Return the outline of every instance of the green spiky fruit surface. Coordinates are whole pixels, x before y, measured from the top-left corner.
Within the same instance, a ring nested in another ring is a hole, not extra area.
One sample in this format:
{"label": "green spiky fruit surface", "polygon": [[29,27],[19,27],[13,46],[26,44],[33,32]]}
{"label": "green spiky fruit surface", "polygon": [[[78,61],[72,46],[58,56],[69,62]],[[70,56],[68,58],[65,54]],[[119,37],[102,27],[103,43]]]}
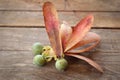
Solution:
{"label": "green spiky fruit surface", "polygon": [[63,58],[59,59],[58,59],[55,64],[56,69],[60,71],[63,71],[67,68],[68,64],[67,60]]}
{"label": "green spiky fruit surface", "polygon": [[32,47],[32,51],[34,54],[35,55],[42,54],[43,45],[42,47],[41,43],[37,42],[35,43],[34,43]]}
{"label": "green spiky fruit surface", "polygon": [[43,66],[46,62],[45,58],[41,55],[36,55],[33,60],[33,63],[38,66]]}

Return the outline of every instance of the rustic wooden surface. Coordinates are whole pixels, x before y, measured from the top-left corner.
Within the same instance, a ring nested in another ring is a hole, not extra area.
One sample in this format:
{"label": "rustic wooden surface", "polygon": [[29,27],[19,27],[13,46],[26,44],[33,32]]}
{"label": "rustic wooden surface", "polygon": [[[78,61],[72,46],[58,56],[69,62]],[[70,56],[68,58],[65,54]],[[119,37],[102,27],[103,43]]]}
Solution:
{"label": "rustic wooden surface", "polygon": [[52,1],[50,2],[54,3],[58,10],[67,10],[71,11],[71,10],[86,11],[120,11],[119,6],[120,8],[120,1],[118,0],[113,0],[115,1],[111,0],[107,1],[109,0],[83,0],[85,1],[81,0],[0,0],[0,9],[3,10],[39,10],[43,9],[40,7],[42,6],[44,2],[48,1]]}
{"label": "rustic wooden surface", "polygon": [[[106,12],[59,12],[60,21],[62,24],[62,21],[67,21],[71,26],[75,26],[80,20],[81,19],[87,15],[87,14],[92,13],[94,15],[95,19],[94,26],[92,27],[96,27],[103,28],[103,27],[110,28],[120,28],[119,26],[120,22],[120,13],[116,12],[110,12],[112,13]],[[44,26],[44,22],[42,12],[18,12],[14,11],[16,12],[12,11],[3,11],[1,12],[0,13],[0,26],[8,27],[9,25],[9,27],[12,26],[10,27],[14,26],[25,27],[23,26],[30,27],[41,27],[41,25]]]}
{"label": "rustic wooden surface", "polygon": [[32,64],[33,55],[31,49],[32,44],[36,42],[40,42],[44,44],[42,45],[46,45],[49,44],[48,38],[44,28],[0,28],[0,79],[3,80],[52,80],[81,80],[79,79],[86,80],[119,80],[120,76],[120,45],[120,37],[118,37],[120,34],[120,30],[114,29],[92,29],[92,31],[98,33],[102,38],[102,40],[99,46],[95,49],[89,52],[82,54],[84,55],[90,58],[91,58],[102,66],[104,70],[104,73],[102,74],[98,72],[92,67],[85,62],[77,59],[75,58],[67,57],[68,60],[70,65],[69,66],[68,70],[64,72],[59,72],[55,69],[54,64],[56,62],[52,61],[52,62],[47,64],[46,66],[39,68]]}
{"label": "rustic wooden surface", "polygon": [[39,27],[44,26],[42,11],[42,6],[45,1],[50,1],[54,3],[56,7],[59,12],[59,16],[61,23],[64,20],[69,22],[70,25],[73,26],[84,17],[88,14],[92,13],[95,17],[94,27],[101,28],[105,27],[108,28],[120,28],[119,24],[120,18],[120,0],[85,0],[0,0],[0,26],[3,27],[10,26],[8,27],[14,26],[25,27],[23,26],[30,27]]}
{"label": "rustic wooden surface", "polygon": [[[120,78],[120,24],[120,0],[0,0],[0,80],[119,80]],[[82,55],[92,59],[102,66],[103,70],[104,68],[104,73],[102,74],[85,62],[81,60],[71,57],[66,57],[69,63],[69,68],[64,72],[60,72],[56,70],[54,65],[55,61],[53,61],[44,66],[45,67],[40,67],[40,68],[32,64],[33,56],[31,49],[32,44],[36,42],[40,42],[44,45],[49,45],[49,41],[46,32],[45,32],[43,19],[42,12],[42,7],[41,7],[45,1],[50,1],[54,3],[59,13],[60,23],[64,20],[69,22],[68,23],[72,26],[73,26],[81,19],[88,14],[91,13],[95,16],[95,19],[92,31],[98,33],[101,37],[102,39],[100,44],[94,49],[88,52],[82,54]]]}

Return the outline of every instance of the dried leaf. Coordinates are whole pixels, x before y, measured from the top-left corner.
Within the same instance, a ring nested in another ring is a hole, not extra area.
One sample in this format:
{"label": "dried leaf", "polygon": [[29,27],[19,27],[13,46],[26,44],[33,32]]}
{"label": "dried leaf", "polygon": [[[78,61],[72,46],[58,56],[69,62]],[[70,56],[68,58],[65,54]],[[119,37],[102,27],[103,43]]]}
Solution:
{"label": "dried leaf", "polygon": [[93,21],[93,17],[94,16],[90,15],[88,16],[83,19],[75,26],[72,34],[69,40],[68,41],[67,45],[65,49],[65,53],[67,51],[79,42],[80,42],[90,29],[92,25]]}
{"label": "dried leaf", "polygon": [[[82,40],[74,46],[72,47],[70,51],[68,51],[66,52],[73,53],[81,53],[87,51],[88,51],[96,46],[100,41],[100,36],[95,33],[91,32],[89,32],[84,38],[83,40]],[[89,44],[90,43],[94,43],[86,48],[78,50],[73,50],[76,48]]]}
{"label": "dried leaf", "polygon": [[90,59],[83,56],[78,55],[74,54],[66,54],[66,55],[75,57],[81,59],[85,61],[95,68],[99,71],[103,73],[103,69],[95,62]]}
{"label": "dried leaf", "polygon": [[63,22],[61,25],[60,32],[61,30],[61,36],[62,42],[63,50],[64,52],[64,49],[68,40],[70,37],[72,33],[72,29],[68,23],[64,21]]}
{"label": "dried leaf", "polygon": [[46,2],[43,7],[44,23],[45,21],[46,30],[48,34],[50,41],[52,47],[55,53],[58,57],[62,57],[60,56],[63,55],[62,45],[61,40],[60,32],[59,23],[57,12],[54,6],[51,2]]}

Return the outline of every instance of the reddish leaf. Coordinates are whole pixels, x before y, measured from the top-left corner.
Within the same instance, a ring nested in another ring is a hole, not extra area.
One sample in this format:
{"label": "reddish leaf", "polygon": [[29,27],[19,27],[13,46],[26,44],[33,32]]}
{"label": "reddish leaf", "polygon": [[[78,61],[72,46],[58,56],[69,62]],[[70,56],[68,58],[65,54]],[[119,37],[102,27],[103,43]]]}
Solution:
{"label": "reddish leaf", "polygon": [[63,25],[62,23],[60,30],[61,31],[61,35],[63,50],[65,48],[66,44],[72,33],[72,29],[67,22],[63,21]]}
{"label": "reddish leaf", "polygon": [[59,24],[57,12],[54,6],[51,2],[46,2],[43,7],[43,12],[44,18],[46,29],[47,32],[50,40],[51,45],[54,51],[58,57],[61,57],[63,53],[61,41],[60,31],[59,26]]}
{"label": "reddish leaf", "polygon": [[[100,36],[95,33],[91,32],[90,32],[85,36],[86,37],[74,46],[72,47],[70,51],[68,51],[66,52],[73,53],[81,53],[87,51],[88,51],[96,46],[100,41]],[[90,43],[94,43],[86,48],[78,50],[73,50],[73,49],[84,46],[85,45],[89,44]]]}
{"label": "reddish leaf", "polygon": [[93,21],[93,17],[94,16],[90,15],[86,17],[79,22],[74,28],[74,30],[69,40],[65,49],[65,53],[67,51],[79,42],[80,42],[90,29],[92,25]]}
{"label": "reddish leaf", "polygon": [[95,62],[90,59],[83,56],[72,54],[66,54],[66,55],[75,57],[81,59],[85,61],[98,70],[98,71],[103,72],[103,69]]}

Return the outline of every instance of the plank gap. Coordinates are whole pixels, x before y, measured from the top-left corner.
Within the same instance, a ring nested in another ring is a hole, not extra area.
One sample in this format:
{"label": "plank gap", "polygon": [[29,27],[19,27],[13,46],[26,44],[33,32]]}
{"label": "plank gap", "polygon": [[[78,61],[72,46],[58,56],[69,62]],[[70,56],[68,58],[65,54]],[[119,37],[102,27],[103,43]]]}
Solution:
{"label": "plank gap", "polygon": [[[19,26],[10,25],[12,26],[8,25],[0,25],[0,28],[45,28],[45,26],[21,26],[23,25]],[[116,27],[92,27],[92,29],[120,29],[120,26]],[[72,25],[72,27],[73,27],[73,26]]]}
{"label": "plank gap", "polygon": [[[112,12],[113,13],[120,12],[120,11],[108,11],[110,10],[102,11],[96,11],[92,10],[88,11],[89,10],[85,11],[87,10],[56,10],[59,12]],[[0,9],[0,11],[4,11],[15,12],[42,12],[42,10],[19,10],[15,9],[17,10],[13,9],[7,9],[9,10],[4,9]]]}

